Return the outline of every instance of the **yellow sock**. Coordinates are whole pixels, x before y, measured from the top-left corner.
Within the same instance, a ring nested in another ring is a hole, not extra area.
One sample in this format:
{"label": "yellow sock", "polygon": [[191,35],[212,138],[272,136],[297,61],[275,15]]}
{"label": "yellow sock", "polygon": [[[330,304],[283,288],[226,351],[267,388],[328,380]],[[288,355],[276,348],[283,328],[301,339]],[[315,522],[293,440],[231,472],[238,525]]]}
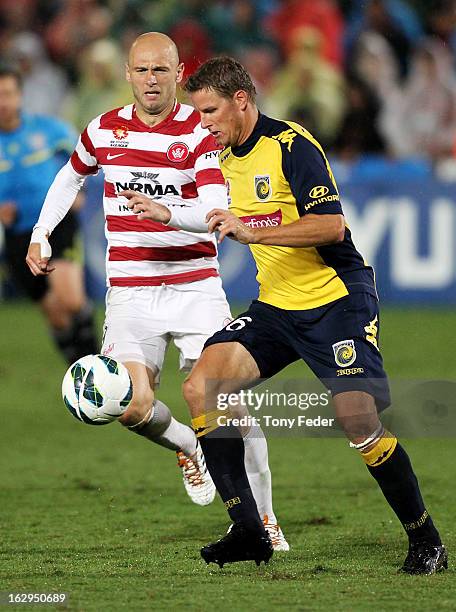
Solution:
{"label": "yellow sock", "polygon": [[226,418],[224,413],[218,410],[216,410],[206,413],[192,419],[192,427],[197,437],[203,436],[207,434],[224,424],[225,418]]}
{"label": "yellow sock", "polygon": [[372,467],[376,467],[387,461],[394,451],[398,442],[396,437],[386,430],[384,434],[372,449],[365,453],[361,453],[362,457],[366,464]]}

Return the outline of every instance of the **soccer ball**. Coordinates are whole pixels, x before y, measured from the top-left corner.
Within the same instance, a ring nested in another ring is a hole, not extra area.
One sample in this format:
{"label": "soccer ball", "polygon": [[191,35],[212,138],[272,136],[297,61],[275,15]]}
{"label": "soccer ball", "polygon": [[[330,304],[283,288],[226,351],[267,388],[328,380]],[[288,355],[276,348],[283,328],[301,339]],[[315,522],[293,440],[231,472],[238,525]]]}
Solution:
{"label": "soccer ball", "polygon": [[62,394],[64,403],[72,415],[77,419],[85,423],[93,425],[102,425],[112,422],[125,412],[132,398],[132,383],[127,368],[121,363],[102,354],[84,356],[71,365],[65,374],[62,384]]}

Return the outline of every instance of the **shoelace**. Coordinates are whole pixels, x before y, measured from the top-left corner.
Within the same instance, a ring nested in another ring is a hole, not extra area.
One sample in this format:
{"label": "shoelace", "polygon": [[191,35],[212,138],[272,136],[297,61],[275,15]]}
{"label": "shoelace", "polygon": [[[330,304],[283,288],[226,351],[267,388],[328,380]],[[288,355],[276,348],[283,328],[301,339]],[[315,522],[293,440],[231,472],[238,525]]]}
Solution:
{"label": "shoelace", "polygon": [[199,468],[197,464],[190,458],[186,456],[183,452],[178,452],[178,466],[182,468],[185,478],[189,481],[192,486],[200,486],[204,484],[203,477],[203,472]]}
{"label": "shoelace", "polygon": [[278,524],[273,524],[269,523],[268,517],[266,514],[263,518],[263,524],[265,529],[268,533],[271,539],[273,545],[279,545],[281,542],[280,528]]}
{"label": "shoelace", "polygon": [[266,524],[265,527],[266,530],[269,534],[273,545],[277,545],[281,543],[281,538],[279,530],[279,526],[277,525]]}

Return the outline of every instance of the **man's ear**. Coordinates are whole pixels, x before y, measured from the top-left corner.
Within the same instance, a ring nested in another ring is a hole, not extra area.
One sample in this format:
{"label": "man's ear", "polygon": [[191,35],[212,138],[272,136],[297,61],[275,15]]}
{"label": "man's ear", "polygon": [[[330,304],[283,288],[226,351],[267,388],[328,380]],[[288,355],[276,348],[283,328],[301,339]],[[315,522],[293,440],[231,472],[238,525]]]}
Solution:
{"label": "man's ear", "polygon": [[181,62],[178,66],[177,68],[177,72],[176,81],[178,83],[182,82],[184,74],[185,68],[184,63]]}
{"label": "man's ear", "polygon": [[130,83],[131,82],[131,78],[130,71],[128,63],[126,63],[125,66],[125,77],[127,81],[128,82]]}
{"label": "man's ear", "polygon": [[240,110],[244,111],[247,107],[248,106],[249,98],[248,94],[243,90],[237,90],[233,96],[233,100],[236,104]]}

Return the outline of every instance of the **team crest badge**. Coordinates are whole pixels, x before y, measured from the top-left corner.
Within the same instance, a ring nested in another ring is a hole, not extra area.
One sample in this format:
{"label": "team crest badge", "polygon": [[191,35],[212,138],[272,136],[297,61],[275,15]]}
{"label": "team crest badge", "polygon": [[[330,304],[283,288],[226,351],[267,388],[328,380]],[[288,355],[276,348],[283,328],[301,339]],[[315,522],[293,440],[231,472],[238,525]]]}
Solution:
{"label": "team crest badge", "polygon": [[270,180],[270,175],[258,175],[254,177],[255,185],[255,191],[257,199],[261,201],[266,201],[271,197],[272,193],[271,185]]}
{"label": "team crest badge", "polygon": [[128,137],[128,129],[126,126],[122,125],[117,127],[112,130],[114,136],[116,140],[122,140]]}
{"label": "team crest badge", "polygon": [[344,340],[339,342],[332,345],[333,350],[335,359],[337,365],[341,367],[347,367],[351,365],[355,362],[356,358],[356,354],[355,345],[353,340]]}
{"label": "team crest badge", "polygon": [[189,154],[189,147],[185,143],[181,142],[177,142],[170,145],[167,151],[167,158],[172,162],[183,162],[188,158]]}

